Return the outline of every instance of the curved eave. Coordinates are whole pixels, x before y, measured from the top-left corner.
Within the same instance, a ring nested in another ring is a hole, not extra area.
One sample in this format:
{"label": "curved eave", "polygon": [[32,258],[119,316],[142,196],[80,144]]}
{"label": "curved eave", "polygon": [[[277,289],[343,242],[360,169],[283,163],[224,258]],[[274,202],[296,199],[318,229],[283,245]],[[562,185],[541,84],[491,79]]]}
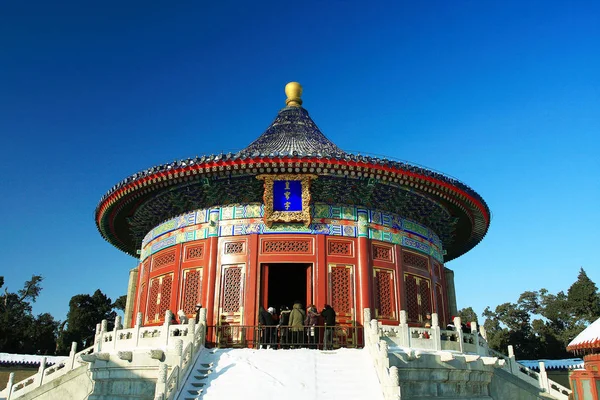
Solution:
{"label": "curved eave", "polygon": [[469,237],[450,251],[445,260],[449,261],[467,252],[481,241],[489,228],[490,214],[488,206],[476,192],[461,182],[441,174],[423,168],[382,159],[344,154],[337,155],[333,157],[305,156],[290,156],[262,155],[251,157],[228,154],[184,160],[151,168],[126,179],[111,189],[101,200],[96,209],[95,218],[99,231],[104,238],[116,247],[135,257],[136,249],[119,237],[115,227],[115,216],[124,205],[136,201],[141,197],[159,193],[181,183],[202,178],[224,177],[242,175],[256,175],[262,173],[276,173],[273,169],[278,167],[278,172],[299,173],[308,172],[323,175],[358,178],[373,178],[383,183],[407,187],[429,197],[450,203],[459,208],[470,221],[471,229]]}
{"label": "curved eave", "polygon": [[586,342],[584,342],[573,345],[569,345],[567,348],[567,351],[576,351],[595,350],[599,352],[600,352],[600,339],[596,339]]}

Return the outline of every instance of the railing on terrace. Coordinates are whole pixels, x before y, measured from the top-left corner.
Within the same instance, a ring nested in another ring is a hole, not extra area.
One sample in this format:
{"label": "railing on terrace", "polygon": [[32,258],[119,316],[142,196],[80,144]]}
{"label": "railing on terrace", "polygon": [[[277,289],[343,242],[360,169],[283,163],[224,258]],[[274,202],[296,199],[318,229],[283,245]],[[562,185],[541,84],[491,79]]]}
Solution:
{"label": "railing on terrace", "polygon": [[14,380],[14,373],[10,373],[7,387],[2,391],[0,391],[0,399],[11,400],[26,394],[48,382],[60,377],[72,370],[81,366],[81,356],[92,353],[94,348],[91,346],[79,352],[76,352],[77,347],[77,343],[73,341],[70,353],[67,359],[61,362],[57,363],[50,367],[46,367],[46,357],[42,358],[38,372],[34,375],[15,383]]}
{"label": "railing on terrace", "polygon": [[[379,335],[387,340],[389,345],[394,345],[399,347],[416,348],[432,350],[439,350],[456,351],[464,353],[472,353],[487,356],[487,342],[485,339],[486,333],[482,326],[478,328],[476,322],[471,322],[468,330],[457,329],[451,330],[440,328],[437,314],[433,313],[432,316],[431,327],[413,327],[408,324],[406,311],[402,310],[400,313],[400,324],[396,326],[379,326]],[[462,326],[460,317],[456,317],[453,322],[456,327]]]}
{"label": "railing on terrace", "polygon": [[540,373],[539,373],[519,363],[515,358],[513,345],[509,345],[508,348],[508,356],[507,356],[492,349],[488,349],[488,354],[505,360],[504,369],[508,372],[533,385],[538,387],[553,396],[559,399],[568,399],[571,394],[571,389],[565,387],[549,379],[546,371],[544,362],[539,362]]}
{"label": "railing on terrace", "polygon": [[207,327],[207,347],[228,348],[257,348],[282,349],[305,348],[320,349],[359,348],[364,346],[363,327],[338,325],[334,326],[308,326],[296,328],[279,326],[227,325],[219,325]]}

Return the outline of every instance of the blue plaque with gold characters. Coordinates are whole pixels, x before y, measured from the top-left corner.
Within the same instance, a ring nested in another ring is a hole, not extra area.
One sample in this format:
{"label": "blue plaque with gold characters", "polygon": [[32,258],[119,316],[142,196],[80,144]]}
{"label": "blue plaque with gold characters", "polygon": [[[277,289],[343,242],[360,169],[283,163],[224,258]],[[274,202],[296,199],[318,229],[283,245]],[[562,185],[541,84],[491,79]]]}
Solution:
{"label": "blue plaque with gold characters", "polygon": [[273,211],[302,211],[302,182],[299,180],[275,180],[273,183]]}
{"label": "blue plaque with gold characters", "polygon": [[275,222],[293,223],[300,222],[307,226],[311,223],[310,208],[310,185],[311,179],[316,179],[317,175],[307,174],[266,174],[257,176],[257,179],[264,180],[265,184],[265,189],[263,198],[265,206],[264,219],[265,224],[270,227]]}

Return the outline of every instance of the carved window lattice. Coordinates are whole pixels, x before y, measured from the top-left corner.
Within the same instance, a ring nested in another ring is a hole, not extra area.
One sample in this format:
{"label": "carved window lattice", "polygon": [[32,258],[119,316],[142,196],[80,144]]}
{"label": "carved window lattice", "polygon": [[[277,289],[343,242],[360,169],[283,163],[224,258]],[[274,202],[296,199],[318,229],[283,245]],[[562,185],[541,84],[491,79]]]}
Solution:
{"label": "carved window lattice", "polygon": [[405,275],[405,283],[407,311],[407,316],[409,321],[419,321],[419,304],[418,287],[417,278],[412,275]]}
{"label": "carved window lattice", "polygon": [[158,305],[157,303],[159,298],[160,286],[160,282],[159,278],[154,278],[150,283],[148,304],[146,316],[146,320],[150,321],[154,321],[157,317],[158,312]]}
{"label": "carved window lattice", "polygon": [[175,262],[175,252],[171,252],[166,254],[158,256],[153,259],[152,269],[153,271],[162,268]]}
{"label": "carved window lattice", "polygon": [[352,278],[350,269],[346,267],[333,267],[331,271],[332,308],[339,314],[351,314],[353,310],[352,297]]}
{"label": "carved window lattice", "polygon": [[225,243],[225,248],[224,253],[227,254],[243,254],[244,252],[244,242],[227,242],[229,243]]}
{"label": "carved window lattice", "polygon": [[183,303],[182,308],[187,315],[195,314],[195,305],[199,303],[201,299],[202,287],[202,269],[198,269],[196,270],[192,270],[186,271],[185,276],[184,290],[183,299]]}
{"label": "carved window lattice", "polygon": [[204,252],[204,248],[203,244],[198,246],[191,246],[186,248],[186,252],[185,257],[186,260],[195,259],[199,259],[203,257]]}
{"label": "carved window lattice", "polygon": [[142,265],[141,277],[141,281],[144,282],[145,282],[149,271],[150,261],[150,259],[147,259]]}
{"label": "carved window lattice", "polygon": [[223,312],[232,313],[240,312],[241,302],[242,267],[229,267],[224,269],[223,286],[222,303],[221,305]]}
{"label": "carved window lattice", "polygon": [[375,300],[376,318],[395,319],[395,301],[394,288],[393,273],[390,271],[377,269],[375,271],[374,288]]}
{"label": "carved window lattice", "polygon": [[383,246],[373,245],[372,251],[374,260],[392,261],[392,248]]}
{"label": "carved window lattice", "polygon": [[[160,313],[158,317],[159,320],[164,320],[165,312],[169,309],[171,300],[172,290],[172,279],[173,281],[172,275],[168,275],[163,277],[161,286],[160,299],[159,311]],[[177,311],[171,310],[175,312]]]}
{"label": "carved window lattice", "polygon": [[271,240],[269,241],[265,241],[263,245],[263,253],[310,253],[310,240]]}
{"label": "carved window lattice", "polygon": [[434,261],[432,269],[433,269],[433,273],[437,276],[438,280],[442,278],[442,271],[441,264],[438,264],[440,263]]}
{"label": "carved window lattice", "polygon": [[440,326],[445,326],[446,324],[446,318],[443,300],[442,287],[441,285],[436,285],[436,296],[437,308],[436,310],[438,314]]}
{"label": "carved window lattice", "polygon": [[146,315],[148,315],[146,308],[145,310],[147,295],[146,286],[145,282],[140,285],[140,294],[139,301],[137,307],[137,312],[141,312],[141,311],[145,312]]}
{"label": "carved window lattice", "polygon": [[431,300],[431,293],[429,281],[422,278],[419,283],[419,292],[421,303],[421,308],[420,312],[421,316],[425,316],[426,313],[432,313]]}
{"label": "carved window lattice", "polygon": [[421,269],[427,271],[429,270],[428,261],[426,257],[415,254],[411,252],[403,251],[403,265]]}
{"label": "carved window lattice", "polygon": [[351,247],[351,243],[350,242],[330,240],[328,243],[328,254],[333,255],[343,255],[348,256],[352,255]]}

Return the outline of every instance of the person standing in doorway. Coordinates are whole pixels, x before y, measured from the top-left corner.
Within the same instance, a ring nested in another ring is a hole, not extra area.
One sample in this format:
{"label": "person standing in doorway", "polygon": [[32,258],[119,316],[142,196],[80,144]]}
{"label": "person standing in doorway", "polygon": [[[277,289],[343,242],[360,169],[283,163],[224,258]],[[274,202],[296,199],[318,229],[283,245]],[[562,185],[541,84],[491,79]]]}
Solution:
{"label": "person standing in doorway", "polygon": [[273,329],[274,321],[272,315],[261,305],[259,308],[259,330],[258,334],[259,338],[259,348],[267,347],[271,345],[271,330]]}
{"label": "person standing in doorway", "polygon": [[281,348],[288,348],[288,344],[290,339],[289,334],[289,328],[288,328],[290,317],[291,312],[287,306],[282,305],[280,309],[280,314],[278,327],[279,327],[280,338],[280,342]]}
{"label": "person standing in doorway", "polygon": [[309,344],[309,348],[316,348],[316,343],[318,343],[318,334],[317,327],[319,315],[315,306],[314,305],[310,305],[307,310],[307,314],[305,324],[307,327],[307,332],[306,332],[308,339]]}
{"label": "person standing in doorway", "polygon": [[303,327],[304,327],[305,313],[300,302],[295,302],[292,310],[289,317],[289,325],[291,332],[292,336],[292,340],[291,344],[292,348],[296,348],[301,346],[304,342]]}
{"label": "person standing in doorway", "polygon": [[325,333],[324,350],[333,350],[333,333],[336,322],[336,314],[333,308],[329,304],[325,304],[324,308],[321,313],[321,315],[325,321]]}

